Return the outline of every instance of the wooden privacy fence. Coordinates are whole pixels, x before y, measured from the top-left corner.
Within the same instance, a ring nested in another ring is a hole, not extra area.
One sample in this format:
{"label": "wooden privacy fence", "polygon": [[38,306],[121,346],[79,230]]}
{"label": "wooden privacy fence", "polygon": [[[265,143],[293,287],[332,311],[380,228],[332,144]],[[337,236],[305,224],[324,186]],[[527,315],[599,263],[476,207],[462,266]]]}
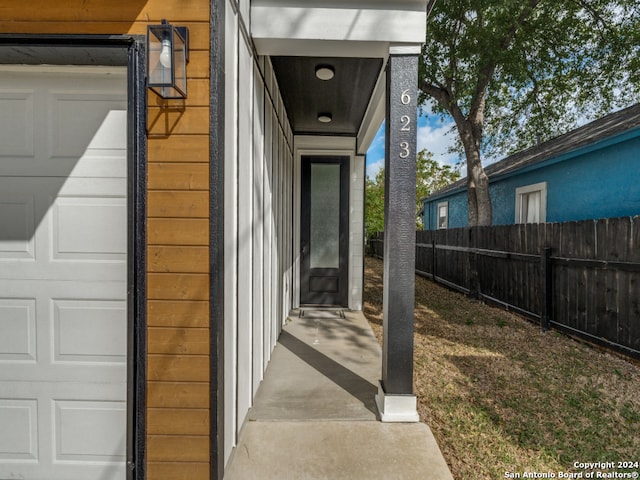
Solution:
{"label": "wooden privacy fence", "polygon": [[[420,231],[416,232],[416,273],[458,290],[538,320],[543,328],[553,327],[609,347],[640,359],[640,216],[561,223],[529,224]],[[383,258],[383,233],[373,235],[369,246],[371,254]]]}

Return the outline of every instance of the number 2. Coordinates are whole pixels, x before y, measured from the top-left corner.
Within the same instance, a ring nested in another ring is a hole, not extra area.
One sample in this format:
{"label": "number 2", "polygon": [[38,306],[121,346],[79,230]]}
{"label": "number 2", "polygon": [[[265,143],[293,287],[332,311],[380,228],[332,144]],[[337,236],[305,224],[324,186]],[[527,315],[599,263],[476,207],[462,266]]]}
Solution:
{"label": "number 2", "polygon": [[410,117],[407,115],[403,115],[400,120],[403,124],[401,128],[401,131],[410,131],[409,124],[410,126]]}

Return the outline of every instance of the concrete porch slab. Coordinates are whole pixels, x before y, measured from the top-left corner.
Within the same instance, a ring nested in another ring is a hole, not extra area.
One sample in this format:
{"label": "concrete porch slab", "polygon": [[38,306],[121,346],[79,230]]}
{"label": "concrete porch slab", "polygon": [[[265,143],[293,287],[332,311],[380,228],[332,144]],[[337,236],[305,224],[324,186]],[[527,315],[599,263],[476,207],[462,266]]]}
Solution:
{"label": "concrete porch slab", "polygon": [[249,415],[250,420],[304,421],[311,420],[376,420],[378,411],[374,400],[381,371],[381,349],[364,316],[360,312],[315,310],[306,310],[303,316],[291,315],[289,322],[283,329]]}
{"label": "concrete porch slab", "polygon": [[408,479],[453,480],[448,467],[429,428],[424,423],[381,423],[375,401],[381,370],[381,349],[364,315],[360,312],[305,309],[302,317],[298,311],[292,314],[278,341],[224,478],[233,480],[308,479]]}
{"label": "concrete porch slab", "polygon": [[237,480],[257,479],[264,480],[313,480],[319,479],[336,480],[368,480],[372,479],[407,480],[453,480],[430,429],[423,423],[401,424],[389,424],[373,421],[327,422],[313,421],[309,422],[250,422],[245,428],[242,440],[236,451],[233,462],[226,478]]}

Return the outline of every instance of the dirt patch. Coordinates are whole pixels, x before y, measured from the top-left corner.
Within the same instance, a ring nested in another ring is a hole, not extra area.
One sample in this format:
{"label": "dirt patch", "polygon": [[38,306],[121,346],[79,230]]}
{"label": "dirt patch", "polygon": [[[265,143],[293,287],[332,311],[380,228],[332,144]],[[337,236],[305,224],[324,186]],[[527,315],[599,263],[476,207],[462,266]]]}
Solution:
{"label": "dirt patch", "polygon": [[[538,326],[516,315],[470,299],[423,278],[416,276],[414,379],[420,418],[431,427],[456,480],[506,478],[505,473],[541,472],[577,472],[594,471],[574,467],[574,462],[597,462],[640,461],[640,367],[626,360],[571,339],[557,332],[542,332]],[[382,262],[368,257],[365,268],[365,313],[379,341],[382,336]],[[609,471],[632,472],[640,468],[624,469],[613,468]]]}

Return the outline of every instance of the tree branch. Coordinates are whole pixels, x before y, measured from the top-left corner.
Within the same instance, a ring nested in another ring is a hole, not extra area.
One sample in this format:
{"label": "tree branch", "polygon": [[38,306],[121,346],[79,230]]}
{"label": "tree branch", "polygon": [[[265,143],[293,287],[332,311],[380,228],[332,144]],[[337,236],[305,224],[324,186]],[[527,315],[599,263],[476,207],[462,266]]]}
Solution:
{"label": "tree branch", "polygon": [[442,86],[437,86],[429,83],[425,80],[420,87],[421,91],[422,91],[427,95],[435,99],[440,105],[442,107],[448,111],[451,111],[449,106],[451,97],[448,91]]}
{"label": "tree branch", "polygon": [[[479,72],[476,86],[469,113],[469,119],[481,129],[484,112],[484,108],[486,96],[486,90],[497,66],[495,59],[487,63]],[[523,10],[512,26],[501,40],[498,47],[499,51],[504,51],[509,49],[516,37],[517,32],[530,16],[541,1],[542,0],[529,0],[528,4]]]}
{"label": "tree branch", "polygon": [[449,73],[444,75],[446,88],[449,92],[453,93],[453,81],[457,76],[458,67],[457,44],[462,26],[464,21],[464,9],[461,8],[457,17],[455,30],[450,43],[449,58]]}

